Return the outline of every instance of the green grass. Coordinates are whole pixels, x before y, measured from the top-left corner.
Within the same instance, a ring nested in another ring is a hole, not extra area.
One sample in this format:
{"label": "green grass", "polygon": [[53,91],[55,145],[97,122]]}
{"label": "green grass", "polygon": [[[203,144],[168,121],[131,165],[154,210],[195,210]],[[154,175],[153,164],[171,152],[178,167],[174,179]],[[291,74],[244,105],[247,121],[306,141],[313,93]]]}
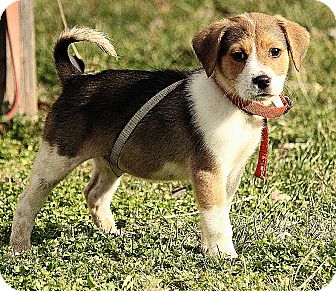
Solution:
{"label": "green grass", "polygon": [[[75,1],[63,1],[68,23],[98,28],[110,35],[120,57],[118,62],[108,57],[92,45],[80,44],[78,48],[89,69],[98,71],[105,68],[159,69],[164,68],[190,69],[200,66],[191,49],[191,39],[194,33],[207,24],[222,17],[224,13],[240,13],[246,11],[257,11],[282,15],[307,27],[313,36],[302,74],[291,73],[287,91],[295,102],[295,106],[287,116],[271,123],[271,147],[269,171],[270,185],[266,192],[253,188],[252,177],[256,160],[255,156],[247,166],[231,212],[235,244],[239,257],[233,260],[207,257],[199,249],[200,236],[192,187],[189,183],[162,183],[144,181],[125,175],[110,207],[124,232],[122,237],[105,234],[94,226],[88,212],[82,192],[90,177],[91,163],[83,164],[53,190],[37,219],[32,238],[32,250],[14,258],[8,245],[12,217],[19,194],[27,184],[34,156],[40,142],[44,113],[36,124],[17,118],[14,122],[3,125],[0,144],[0,272],[7,282],[17,289],[42,290],[152,290],[158,287],[185,290],[318,290],[330,280],[336,268],[336,229],[335,224],[336,176],[336,114],[334,94],[336,82],[335,65],[335,40],[328,36],[328,30],[333,27],[333,17],[326,7],[316,1],[208,1],[109,1],[105,0]],[[35,0],[36,39],[39,97],[42,101],[51,102],[56,99],[59,89],[52,58],[52,47],[62,28],[56,1]],[[187,193],[177,198],[171,195],[172,189],[187,186]],[[291,200],[271,201],[274,193],[287,194]]]}

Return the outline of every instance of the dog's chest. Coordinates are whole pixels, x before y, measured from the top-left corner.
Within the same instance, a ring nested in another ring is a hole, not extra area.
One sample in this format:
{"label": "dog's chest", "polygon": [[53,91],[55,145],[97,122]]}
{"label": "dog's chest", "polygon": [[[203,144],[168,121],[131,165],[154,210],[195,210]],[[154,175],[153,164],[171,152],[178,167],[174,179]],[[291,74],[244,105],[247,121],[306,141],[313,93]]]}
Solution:
{"label": "dog's chest", "polygon": [[191,97],[193,101],[195,114],[194,121],[201,132],[203,136],[205,145],[214,156],[221,166],[228,174],[234,170],[243,167],[258,145],[260,141],[261,137],[262,119],[248,116],[229,101],[221,92],[211,79],[204,78],[201,74],[195,76],[190,85]]}
{"label": "dog's chest", "polygon": [[207,123],[203,124],[203,134],[206,145],[223,167],[225,169],[229,172],[238,167],[240,168],[244,166],[250,156],[252,155],[261,139],[261,127],[256,127],[252,125],[246,120],[246,116],[244,116],[239,112],[234,112],[232,115],[226,116],[220,121],[219,119],[215,120],[210,119]]}

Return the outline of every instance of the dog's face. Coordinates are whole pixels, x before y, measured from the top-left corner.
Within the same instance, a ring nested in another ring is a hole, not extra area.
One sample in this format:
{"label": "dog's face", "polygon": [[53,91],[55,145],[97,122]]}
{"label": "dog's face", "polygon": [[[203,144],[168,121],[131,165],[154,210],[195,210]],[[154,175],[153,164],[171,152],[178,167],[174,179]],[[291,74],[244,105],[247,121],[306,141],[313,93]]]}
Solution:
{"label": "dog's face", "polygon": [[292,59],[297,70],[298,70],[307,51],[309,42],[309,34],[303,27],[280,16],[270,16],[259,13],[247,13],[228,19],[223,19],[210,25],[198,33],[193,40],[193,47],[208,76],[214,77],[219,84],[227,91],[231,93],[236,94],[242,98],[254,100],[265,100],[279,95],[283,90],[284,83],[289,65],[289,55],[291,55]]}

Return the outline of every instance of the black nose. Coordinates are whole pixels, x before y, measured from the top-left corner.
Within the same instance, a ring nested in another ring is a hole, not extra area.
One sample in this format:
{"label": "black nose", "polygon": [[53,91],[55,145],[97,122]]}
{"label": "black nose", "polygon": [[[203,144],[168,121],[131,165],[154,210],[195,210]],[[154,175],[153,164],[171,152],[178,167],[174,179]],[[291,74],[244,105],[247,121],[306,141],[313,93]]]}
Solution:
{"label": "black nose", "polygon": [[259,76],[258,76],[252,79],[253,84],[258,85],[256,86],[260,89],[264,89],[267,88],[270,84],[271,78],[269,76],[265,75],[261,75]]}

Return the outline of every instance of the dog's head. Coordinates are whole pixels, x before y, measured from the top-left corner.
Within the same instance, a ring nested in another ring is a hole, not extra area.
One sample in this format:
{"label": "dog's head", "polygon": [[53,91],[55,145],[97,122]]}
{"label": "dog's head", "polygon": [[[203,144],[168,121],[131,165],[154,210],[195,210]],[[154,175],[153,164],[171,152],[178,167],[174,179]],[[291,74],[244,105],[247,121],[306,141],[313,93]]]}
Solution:
{"label": "dog's head", "polygon": [[286,75],[288,71],[289,63],[289,55],[298,71],[309,46],[309,33],[301,26],[280,16],[270,16],[260,13],[246,13],[227,19],[223,19],[210,25],[195,35],[193,39],[193,46],[196,54],[203,66],[208,77],[214,77],[216,80],[224,89],[245,99],[264,100],[277,96],[282,92]]}

